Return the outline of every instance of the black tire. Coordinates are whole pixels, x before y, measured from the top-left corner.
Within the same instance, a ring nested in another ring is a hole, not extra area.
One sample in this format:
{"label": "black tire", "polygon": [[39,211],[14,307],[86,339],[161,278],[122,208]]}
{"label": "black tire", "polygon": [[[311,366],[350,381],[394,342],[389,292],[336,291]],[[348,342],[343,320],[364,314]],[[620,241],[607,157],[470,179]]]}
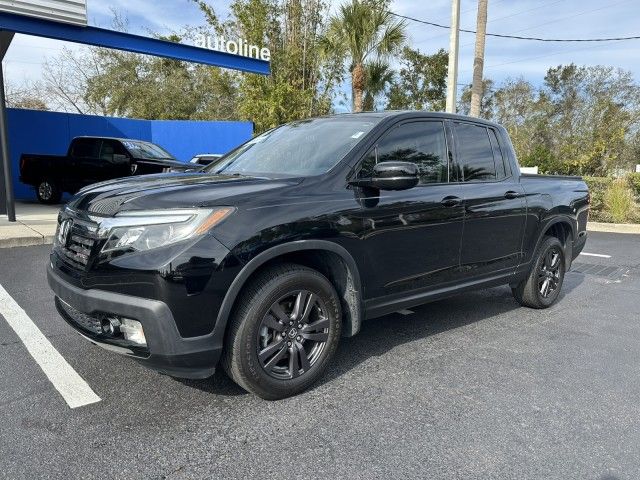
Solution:
{"label": "black tire", "polygon": [[50,179],[45,178],[41,180],[35,188],[37,197],[39,202],[45,204],[55,204],[60,202],[62,195],[62,193],[57,183]]}
{"label": "black tire", "polygon": [[[332,284],[320,272],[297,264],[282,264],[271,268],[259,274],[243,291],[230,321],[223,357],[223,366],[228,375],[242,388],[267,400],[276,400],[300,393],[317,381],[323,374],[337,347],[341,331],[341,310],[339,298]],[[285,325],[293,319],[294,324]],[[296,305],[302,305],[296,310]]]}
{"label": "black tire", "polygon": [[535,255],[530,273],[522,282],[512,289],[514,297],[521,305],[532,308],[541,309],[548,308],[556,302],[561,290],[564,278],[566,265],[565,258],[565,251],[561,242],[555,237],[546,236],[539,246]]}

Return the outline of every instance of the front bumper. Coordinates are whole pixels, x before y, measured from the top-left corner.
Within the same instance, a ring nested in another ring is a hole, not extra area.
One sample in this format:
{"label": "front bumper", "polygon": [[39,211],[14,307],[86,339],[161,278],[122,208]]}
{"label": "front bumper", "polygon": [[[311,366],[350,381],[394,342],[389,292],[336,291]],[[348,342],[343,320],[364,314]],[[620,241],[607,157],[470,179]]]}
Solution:
{"label": "front bumper", "polygon": [[[63,318],[79,333],[93,343],[110,350],[124,354],[153,369],[172,376],[187,378],[206,378],[213,375],[223,348],[215,343],[213,333],[207,335],[185,338],[180,335],[170,309],[166,304],[160,301],[95,289],[81,289],[64,280],[49,265],[47,269],[48,282],[56,297],[56,307]],[[109,315],[115,315],[135,319],[142,324],[148,346],[142,347],[120,339],[110,338],[89,327],[91,320]]]}

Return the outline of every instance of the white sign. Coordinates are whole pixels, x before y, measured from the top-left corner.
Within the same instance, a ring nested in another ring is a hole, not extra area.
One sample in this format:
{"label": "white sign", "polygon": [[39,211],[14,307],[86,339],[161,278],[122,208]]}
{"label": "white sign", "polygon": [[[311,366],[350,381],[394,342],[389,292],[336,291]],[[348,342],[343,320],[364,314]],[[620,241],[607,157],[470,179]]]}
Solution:
{"label": "white sign", "polygon": [[268,61],[270,60],[271,54],[269,49],[265,47],[260,47],[256,45],[251,45],[245,40],[241,38],[231,39],[227,39],[223,36],[200,34],[195,41],[195,46],[212,50],[229,53],[242,56]]}
{"label": "white sign", "polygon": [[86,0],[0,0],[0,11],[16,14],[29,16],[66,23],[87,26],[86,4]]}
{"label": "white sign", "polygon": [[636,167],[635,171],[637,172],[635,173],[640,173],[640,164],[637,164]]}

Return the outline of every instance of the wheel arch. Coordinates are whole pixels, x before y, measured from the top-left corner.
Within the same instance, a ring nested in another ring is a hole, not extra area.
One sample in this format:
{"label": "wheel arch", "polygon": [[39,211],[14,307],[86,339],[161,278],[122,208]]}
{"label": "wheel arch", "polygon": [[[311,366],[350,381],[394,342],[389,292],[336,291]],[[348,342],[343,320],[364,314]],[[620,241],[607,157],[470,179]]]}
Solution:
{"label": "wheel arch", "polygon": [[[228,322],[240,293],[244,287],[256,273],[272,264],[283,261],[287,263],[291,261],[317,269],[327,276],[336,289],[340,297],[343,313],[343,336],[353,336],[359,331],[363,316],[363,310],[361,281],[356,262],[348,251],[340,245],[326,240],[300,240],[275,246],[263,251],[248,262],[236,277],[227,291],[217,316],[214,337],[216,343],[223,344]],[[343,272],[335,262],[338,258],[344,267]],[[331,261],[323,261],[324,258]]]}
{"label": "wheel arch", "polygon": [[550,218],[540,229],[539,236],[533,251],[536,252],[540,244],[546,236],[552,236],[558,238],[562,244],[564,249],[566,270],[568,271],[571,265],[572,259],[573,241],[576,237],[576,228],[574,223],[570,217],[561,215]]}

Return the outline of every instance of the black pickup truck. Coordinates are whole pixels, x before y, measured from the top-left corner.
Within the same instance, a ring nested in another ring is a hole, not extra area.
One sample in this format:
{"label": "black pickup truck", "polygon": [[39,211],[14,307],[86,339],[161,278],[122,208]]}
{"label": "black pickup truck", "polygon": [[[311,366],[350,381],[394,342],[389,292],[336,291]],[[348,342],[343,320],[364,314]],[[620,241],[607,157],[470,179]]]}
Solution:
{"label": "black pickup truck", "polygon": [[48,268],[48,280],[59,312],[72,327],[92,342],[128,356],[168,375],[201,379],[211,375],[219,363],[240,386],[264,398],[277,399],[300,392],[318,380],[334,353],[341,336],[356,336],[363,321],[473,289],[510,285],[517,302],[530,308],[547,308],[560,298],[564,275],[585,245],[590,196],[586,185],[580,178],[521,175],[507,132],[500,125],[462,116],[422,112],[357,113],[284,124],[249,141],[200,172],[149,176],[102,183],[77,194],[60,212],[59,225]]}
{"label": "black pickup truck", "polygon": [[20,159],[20,182],[34,186],[38,200],[42,203],[49,204],[59,203],[63,192],[74,193],[85,186],[102,181],[134,175],[151,174],[172,171],[183,171],[191,167],[178,161],[169,153],[161,147],[152,143],[139,140],[103,137],[76,137],[71,142],[66,156],[23,154]]}

